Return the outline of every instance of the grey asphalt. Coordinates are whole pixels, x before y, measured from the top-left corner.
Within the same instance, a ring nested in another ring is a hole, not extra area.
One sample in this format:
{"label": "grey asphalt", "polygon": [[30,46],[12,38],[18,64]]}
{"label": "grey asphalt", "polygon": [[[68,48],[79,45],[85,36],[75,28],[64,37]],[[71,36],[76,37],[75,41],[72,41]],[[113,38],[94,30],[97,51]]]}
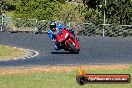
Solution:
{"label": "grey asphalt", "polygon": [[4,61],[0,61],[0,67],[7,66],[42,66],[61,65],[84,65],[97,64],[95,65],[102,64],[131,64],[132,62],[132,37],[124,37],[126,38],[118,37],[114,38],[108,37],[94,37],[82,36],[78,36],[80,39],[79,43],[80,45],[80,54],[71,54],[67,52],[62,50],[57,52],[57,51],[54,50],[53,44],[49,39],[47,35],[48,34],[41,34],[15,33],[0,32],[0,44],[8,45],[18,47],[25,48],[38,51],[39,52],[39,56],[33,58],[14,60]]}

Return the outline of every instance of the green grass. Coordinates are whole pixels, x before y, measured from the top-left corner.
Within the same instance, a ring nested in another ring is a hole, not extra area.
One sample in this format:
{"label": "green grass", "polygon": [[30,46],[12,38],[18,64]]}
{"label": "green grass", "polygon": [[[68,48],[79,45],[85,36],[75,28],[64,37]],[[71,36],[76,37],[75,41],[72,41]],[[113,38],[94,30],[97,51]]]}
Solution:
{"label": "green grass", "polygon": [[4,59],[8,59],[12,58],[10,59],[21,56],[25,54],[23,50],[21,49],[8,46],[6,46],[0,45],[0,60]]}
{"label": "green grass", "polygon": [[[74,70],[70,72],[53,72],[55,73],[51,72],[38,73],[22,74],[10,75],[0,76],[0,88],[130,88],[132,87],[132,83],[126,84],[86,84],[83,86],[81,86],[76,83],[76,79],[75,77],[78,72],[77,70]],[[131,67],[132,67],[131,65],[130,68],[125,70],[87,70],[87,73],[92,74],[98,73],[101,74],[101,73],[105,74],[109,73],[108,74],[116,73],[114,74],[128,74],[132,75],[132,71]]]}

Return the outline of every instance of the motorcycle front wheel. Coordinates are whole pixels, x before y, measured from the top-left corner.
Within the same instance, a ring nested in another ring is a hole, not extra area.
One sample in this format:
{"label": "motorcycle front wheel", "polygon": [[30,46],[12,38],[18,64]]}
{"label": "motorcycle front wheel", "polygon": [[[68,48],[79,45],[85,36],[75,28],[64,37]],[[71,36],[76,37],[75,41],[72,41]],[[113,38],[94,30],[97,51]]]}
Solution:
{"label": "motorcycle front wheel", "polygon": [[69,42],[67,44],[69,47],[71,52],[78,54],[79,54],[79,50],[75,48],[73,44]]}

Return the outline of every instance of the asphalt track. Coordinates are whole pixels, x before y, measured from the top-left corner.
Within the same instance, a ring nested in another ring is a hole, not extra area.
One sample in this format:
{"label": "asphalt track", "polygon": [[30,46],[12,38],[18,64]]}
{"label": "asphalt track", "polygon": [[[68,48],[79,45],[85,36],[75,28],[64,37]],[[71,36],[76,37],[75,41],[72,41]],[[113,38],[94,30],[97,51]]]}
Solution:
{"label": "asphalt track", "polygon": [[61,65],[80,65],[99,64],[131,64],[132,62],[132,37],[121,38],[121,37],[112,38],[108,37],[94,37],[82,36],[78,36],[80,39],[79,43],[80,45],[80,54],[71,54],[62,50],[57,52],[57,51],[54,50],[53,43],[52,44],[47,35],[48,34],[36,34],[30,33],[32,34],[24,33],[12,33],[0,32],[0,44],[1,44],[18,47],[31,49],[35,50],[39,52],[39,56],[32,58],[23,59],[4,61],[0,61],[0,67],[5,66],[42,66]]}

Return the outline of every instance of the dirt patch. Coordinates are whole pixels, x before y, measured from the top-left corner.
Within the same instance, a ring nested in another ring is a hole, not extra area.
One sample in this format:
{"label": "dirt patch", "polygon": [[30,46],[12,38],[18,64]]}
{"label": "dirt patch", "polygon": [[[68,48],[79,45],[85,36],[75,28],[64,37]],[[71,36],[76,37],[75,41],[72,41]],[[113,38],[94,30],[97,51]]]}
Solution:
{"label": "dirt patch", "polygon": [[[22,67],[12,68],[14,67],[6,68],[0,68],[0,75],[7,75],[18,74],[22,74],[35,73],[50,72],[66,72],[74,70],[78,70],[80,66],[47,66],[49,67],[45,66],[40,66],[38,67]],[[91,65],[90,66],[86,65],[84,67],[84,65],[80,67],[83,69],[88,69],[92,70],[90,69],[101,70],[119,70],[128,69],[129,67],[129,65],[97,65],[99,66]]]}

